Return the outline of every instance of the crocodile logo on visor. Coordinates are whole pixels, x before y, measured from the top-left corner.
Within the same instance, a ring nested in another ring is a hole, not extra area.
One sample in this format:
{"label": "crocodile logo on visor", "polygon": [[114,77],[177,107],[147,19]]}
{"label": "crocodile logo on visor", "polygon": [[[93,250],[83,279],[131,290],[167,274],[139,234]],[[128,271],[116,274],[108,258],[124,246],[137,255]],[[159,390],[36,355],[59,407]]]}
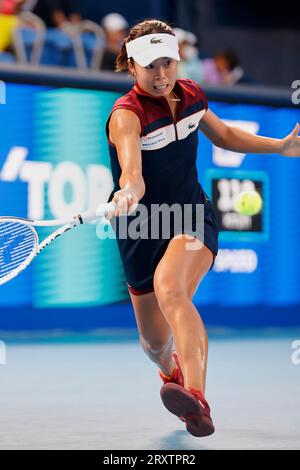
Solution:
{"label": "crocodile logo on visor", "polygon": [[155,44],[162,43],[162,39],[160,39],[152,38],[150,41],[151,44]]}

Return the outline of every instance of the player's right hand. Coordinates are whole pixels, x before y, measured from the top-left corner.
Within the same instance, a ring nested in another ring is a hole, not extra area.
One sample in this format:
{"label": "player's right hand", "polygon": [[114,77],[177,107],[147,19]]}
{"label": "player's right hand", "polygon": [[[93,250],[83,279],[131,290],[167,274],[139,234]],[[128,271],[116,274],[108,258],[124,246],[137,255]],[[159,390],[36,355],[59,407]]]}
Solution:
{"label": "player's right hand", "polygon": [[116,208],[115,212],[112,214],[108,214],[107,218],[109,219],[113,216],[129,215],[133,213],[137,208],[140,197],[137,190],[133,187],[129,187],[115,192],[112,201],[115,204]]}

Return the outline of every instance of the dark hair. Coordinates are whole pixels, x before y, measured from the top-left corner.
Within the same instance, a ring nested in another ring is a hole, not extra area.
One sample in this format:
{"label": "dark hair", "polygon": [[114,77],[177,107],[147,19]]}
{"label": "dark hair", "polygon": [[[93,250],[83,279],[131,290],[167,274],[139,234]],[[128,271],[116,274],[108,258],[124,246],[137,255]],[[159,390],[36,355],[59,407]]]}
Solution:
{"label": "dark hair", "polygon": [[240,65],[240,61],[239,57],[237,53],[234,49],[230,48],[227,48],[215,54],[214,58],[220,58],[220,57],[226,60],[227,64],[228,64],[229,70],[233,70],[236,67]]}
{"label": "dark hair", "polygon": [[[152,18],[146,19],[134,25],[130,30],[127,37],[125,39],[123,45],[119,54],[116,60],[116,65],[115,72],[127,71],[129,70],[128,65],[128,60],[126,48],[126,43],[139,37],[150,34],[158,34],[162,33],[169,34],[175,36],[172,30],[172,27],[167,23],[157,19]],[[132,61],[132,57],[130,60]]]}

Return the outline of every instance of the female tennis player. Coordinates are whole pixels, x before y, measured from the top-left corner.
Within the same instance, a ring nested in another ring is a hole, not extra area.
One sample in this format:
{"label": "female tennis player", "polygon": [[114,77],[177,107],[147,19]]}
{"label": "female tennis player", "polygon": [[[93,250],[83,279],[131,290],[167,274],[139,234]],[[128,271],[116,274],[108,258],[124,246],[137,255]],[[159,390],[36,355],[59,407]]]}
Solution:
{"label": "female tennis player", "polygon": [[[218,228],[211,203],[198,181],[196,166],[198,135],[198,128],[217,146],[233,151],[245,153],[277,153],[288,156],[300,155],[299,128],[298,124],[290,135],[281,140],[252,135],[237,128],[227,126],[209,110],[206,95],[193,80],[176,78],[179,57],[177,40],[169,25],[159,20],[144,20],[130,29],[116,62],[116,71],[127,71],[134,77],[135,83],[130,91],[115,102],[106,125],[112,171],[115,187],[110,199],[116,204],[117,210],[111,221],[116,230],[118,244],[134,309],[142,347],[151,360],[159,366],[159,373],[162,380],[161,397],[166,408],[185,422],[186,428],[192,435],[200,437],[212,434],[214,429],[209,406],[205,396],[205,388],[208,344],[206,331],[200,316],[192,301],[196,288],[212,266],[218,250]],[[151,204],[168,204],[191,205],[196,234],[191,242],[191,234],[178,232],[172,225],[169,240],[162,237],[152,238],[120,237],[118,230],[124,215],[128,224],[138,215],[133,211],[139,202],[149,209],[148,221],[151,221]],[[195,217],[197,205],[204,205],[204,231],[201,236],[200,224]]]}

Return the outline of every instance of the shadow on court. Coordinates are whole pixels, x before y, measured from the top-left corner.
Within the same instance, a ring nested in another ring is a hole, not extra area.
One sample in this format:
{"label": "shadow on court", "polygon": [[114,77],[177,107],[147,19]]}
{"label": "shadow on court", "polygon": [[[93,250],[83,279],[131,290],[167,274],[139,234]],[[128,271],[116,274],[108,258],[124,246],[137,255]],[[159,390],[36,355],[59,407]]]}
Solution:
{"label": "shadow on court", "polygon": [[200,440],[194,437],[194,444],[191,442],[187,442],[187,432],[184,430],[172,432],[159,440],[155,449],[160,450],[208,450],[209,448],[204,445],[200,444]]}

